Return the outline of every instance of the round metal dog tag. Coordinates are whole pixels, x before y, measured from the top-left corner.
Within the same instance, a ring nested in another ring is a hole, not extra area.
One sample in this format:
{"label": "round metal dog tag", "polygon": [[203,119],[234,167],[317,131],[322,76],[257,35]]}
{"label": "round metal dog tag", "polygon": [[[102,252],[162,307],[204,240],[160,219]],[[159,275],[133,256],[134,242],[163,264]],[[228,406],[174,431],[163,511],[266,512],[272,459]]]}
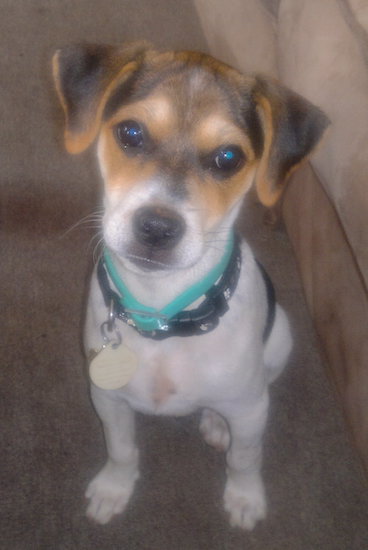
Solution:
{"label": "round metal dog tag", "polygon": [[92,359],[89,365],[89,375],[92,382],[99,388],[108,390],[119,389],[128,383],[131,379],[136,371],[138,364],[137,356],[128,348],[122,344],[117,346],[110,342]]}

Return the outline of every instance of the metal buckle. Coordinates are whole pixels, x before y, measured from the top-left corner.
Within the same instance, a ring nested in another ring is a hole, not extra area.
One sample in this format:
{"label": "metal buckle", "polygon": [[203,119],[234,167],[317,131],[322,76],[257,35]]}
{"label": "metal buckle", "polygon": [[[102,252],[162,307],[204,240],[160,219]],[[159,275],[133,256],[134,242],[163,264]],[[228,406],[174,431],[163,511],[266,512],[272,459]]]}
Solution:
{"label": "metal buckle", "polygon": [[[108,317],[106,321],[101,324],[100,328],[101,334],[103,341],[105,347],[111,343],[113,348],[117,348],[122,342],[122,337],[120,332],[116,326],[115,322],[116,316],[114,310],[114,303],[111,299],[108,313]],[[110,336],[111,332],[114,335]]]}

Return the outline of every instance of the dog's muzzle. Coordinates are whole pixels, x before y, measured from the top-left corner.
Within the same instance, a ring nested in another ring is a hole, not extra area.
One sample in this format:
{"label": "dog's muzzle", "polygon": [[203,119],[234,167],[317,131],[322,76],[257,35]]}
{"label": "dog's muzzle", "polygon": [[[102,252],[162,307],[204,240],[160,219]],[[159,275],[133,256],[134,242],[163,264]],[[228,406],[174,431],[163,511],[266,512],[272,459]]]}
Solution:
{"label": "dog's muzzle", "polygon": [[179,242],[183,236],[185,231],[185,221],[178,213],[168,208],[160,206],[152,206],[148,207],[143,207],[137,210],[133,218],[133,232],[138,244],[158,250],[162,249],[169,250],[175,247]]}

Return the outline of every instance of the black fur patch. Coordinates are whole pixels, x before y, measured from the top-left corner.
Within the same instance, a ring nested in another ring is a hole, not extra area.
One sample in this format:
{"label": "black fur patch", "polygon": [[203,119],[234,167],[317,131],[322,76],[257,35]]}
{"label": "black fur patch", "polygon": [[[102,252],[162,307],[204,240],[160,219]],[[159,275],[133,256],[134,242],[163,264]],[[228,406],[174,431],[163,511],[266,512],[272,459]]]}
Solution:
{"label": "black fur patch", "polygon": [[256,156],[256,158],[260,158],[262,155],[264,147],[264,134],[260,118],[257,112],[255,101],[250,96],[247,100],[247,104],[243,107],[242,111],[246,129],[249,138]]}
{"label": "black fur patch", "polygon": [[83,112],[88,105],[93,102],[99,91],[104,72],[103,62],[109,49],[108,46],[92,46],[87,49],[82,46],[71,46],[62,50],[59,56],[60,82],[69,116],[69,123],[71,127],[76,127],[80,126],[79,113]]}

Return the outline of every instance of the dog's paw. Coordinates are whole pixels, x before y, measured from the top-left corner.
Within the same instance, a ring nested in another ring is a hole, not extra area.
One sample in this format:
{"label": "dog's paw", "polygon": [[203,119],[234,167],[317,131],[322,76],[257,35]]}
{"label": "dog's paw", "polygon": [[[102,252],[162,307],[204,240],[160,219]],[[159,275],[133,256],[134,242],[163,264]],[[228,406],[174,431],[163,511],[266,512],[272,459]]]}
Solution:
{"label": "dog's paw", "polygon": [[252,530],[258,521],[266,517],[267,508],[264,488],[262,480],[259,475],[254,476],[249,475],[235,481],[228,477],[224,495],[224,505],[225,509],[228,513],[231,526],[248,530]]}
{"label": "dog's paw", "polygon": [[133,473],[131,470],[127,471],[109,462],[104,467],[90,483],[88,487],[85,495],[90,501],[86,513],[88,518],[95,521],[100,524],[105,524],[109,522],[115,514],[119,514],[123,512],[133,492],[135,482],[139,476],[137,468]]}
{"label": "dog's paw", "polygon": [[209,409],[204,409],[201,418],[199,428],[204,440],[210,445],[221,451],[226,451],[230,445],[230,432],[226,421],[217,413]]}

